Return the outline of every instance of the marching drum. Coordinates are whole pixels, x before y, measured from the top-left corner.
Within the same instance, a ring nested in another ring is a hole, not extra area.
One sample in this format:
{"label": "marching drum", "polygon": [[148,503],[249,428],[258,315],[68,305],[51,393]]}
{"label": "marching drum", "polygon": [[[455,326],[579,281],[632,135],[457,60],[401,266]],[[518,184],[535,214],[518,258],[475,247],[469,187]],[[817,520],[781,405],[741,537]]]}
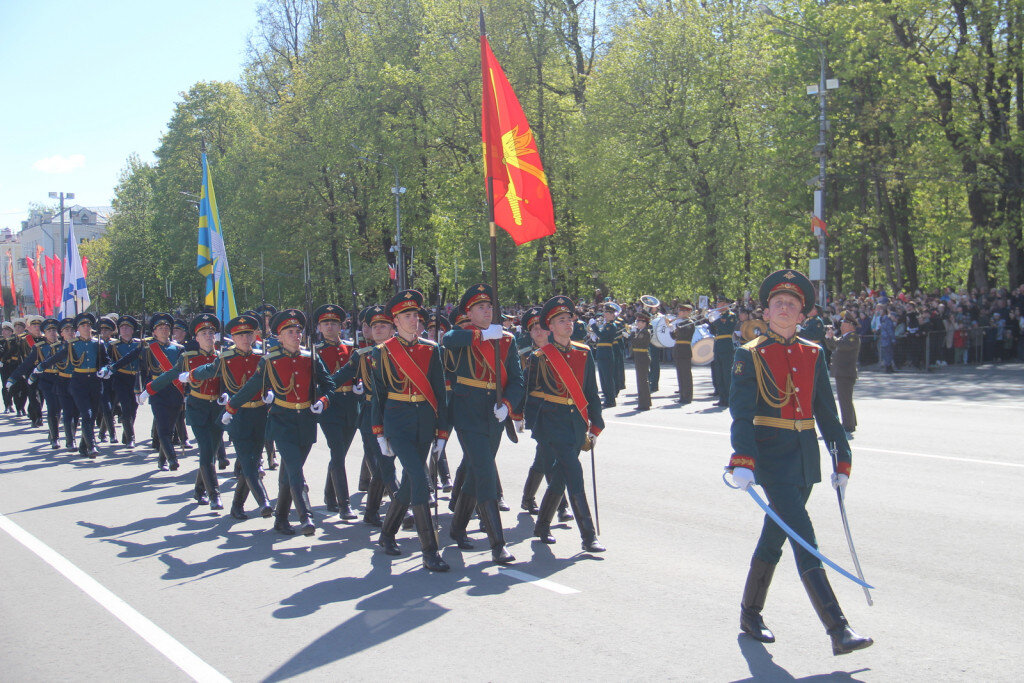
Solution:
{"label": "marching drum", "polygon": [[695,330],[691,346],[692,352],[692,364],[701,366],[710,364],[714,358],[714,337],[710,331],[708,325],[704,324],[698,326]]}

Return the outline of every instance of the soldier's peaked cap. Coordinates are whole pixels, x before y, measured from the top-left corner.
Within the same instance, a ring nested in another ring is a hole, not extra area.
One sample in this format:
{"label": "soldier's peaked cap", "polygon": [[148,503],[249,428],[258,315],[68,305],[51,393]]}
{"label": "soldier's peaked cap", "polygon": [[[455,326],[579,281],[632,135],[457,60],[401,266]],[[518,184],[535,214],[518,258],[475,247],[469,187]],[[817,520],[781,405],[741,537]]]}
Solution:
{"label": "soldier's peaked cap", "polygon": [[479,283],[471,286],[467,289],[460,299],[459,306],[461,309],[468,312],[473,305],[483,302],[494,303],[493,289],[488,285],[484,283]]}
{"label": "soldier's peaked cap", "polygon": [[334,321],[342,323],[347,319],[347,313],[344,308],[336,304],[324,304],[315,310],[313,314],[313,318],[316,324],[327,321]]}
{"label": "soldier's peaked cap", "polygon": [[762,306],[767,308],[771,298],[780,293],[789,293],[802,301],[802,311],[804,315],[808,314],[814,305],[814,289],[812,284],[806,276],[798,271],[791,269],[786,269],[773,272],[766,277],[759,288],[759,298]]}
{"label": "soldier's peaked cap", "polygon": [[541,320],[541,324],[544,329],[549,329],[550,322],[555,317],[563,313],[567,313],[571,316],[574,315],[575,307],[574,303],[568,296],[560,295],[549,299],[542,308],[540,316]]}

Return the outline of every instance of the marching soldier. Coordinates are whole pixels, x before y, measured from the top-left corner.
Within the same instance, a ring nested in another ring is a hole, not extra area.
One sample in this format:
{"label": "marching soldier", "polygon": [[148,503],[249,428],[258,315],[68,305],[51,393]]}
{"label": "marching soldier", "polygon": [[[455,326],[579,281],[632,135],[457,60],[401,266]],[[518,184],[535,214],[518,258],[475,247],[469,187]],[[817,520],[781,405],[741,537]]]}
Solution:
{"label": "marching soldier", "polygon": [[86,312],[77,315],[74,320],[78,333],[78,338],[69,344],[65,344],[51,356],[37,366],[33,373],[38,374],[66,359],[70,361],[73,370],[69,384],[69,390],[75,404],[82,423],[82,439],[79,445],[79,454],[94,459],[97,454],[95,442],[95,420],[99,411],[100,393],[100,378],[96,373],[107,364],[106,347],[93,337],[93,328],[96,323],[96,318],[94,314]]}
{"label": "marching soldier", "polygon": [[[134,426],[137,413],[137,393],[142,385],[138,382],[141,363],[136,359],[119,368],[109,379],[114,397],[120,407],[122,426],[122,443],[130,448],[135,448],[135,431]],[[118,337],[108,344],[108,355],[115,363],[128,354],[134,352],[141,347],[142,342],[138,337],[141,325],[133,316],[123,316],[118,319]]]}
{"label": "marching soldier", "polygon": [[857,368],[860,346],[860,339],[856,332],[857,326],[856,316],[851,311],[845,311],[841,317],[840,330],[841,335],[837,340],[831,327],[826,332],[825,344],[832,352],[830,361],[831,375],[835,379],[837,396],[840,408],[843,426],[849,440],[857,425],[856,415],[853,403],[853,390],[858,376]]}
{"label": "marching soldier", "polygon": [[599,542],[585,493],[582,466],[579,460],[580,451],[585,447],[591,448],[604,427],[597,387],[595,365],[588,346],[571,340],[574,305],[568,297],[558,296],[545,303],[540,315],[541,325],[551,332],[551,342],[533,352],[527,386],[525,421],[540,449],[545,450],[549,484],[541,503],[533,535],[550,544],[555,542],[549,528],[557,505],[566,491],[581,534],[583,549],[589,552],[603,552],[606,548]]}
{"label": "marching soldier", "polygon": [[614,321],[616,313],[614,307],[609,304],[605,304],[602,313],[604,320],[603,324],[593,323],[591,335],[597,346],[596,356],[597,369],[600,379],[601,391],[604,397],[603,407],[607,408],[616,406],[616,397],[618,393],[617,374],[613,349],[618,332],[618,328]]}
{"label": "marching soldier", "polygon": [[716,309],[720,312],[720,316],[709,324],[710,331],[714,336],[714,367],[717,378],[717,386],[719,398],[715,405],[729,407],[730,387],[733,362],[735,352],[734,337],[738,323],[737,315],[728,308],[731,302],[726,296],[720,294],[716,301]]}
{"label": "marching soldier", "polygon": [[[56,383],[56,392],[60,405],[65,437],[65,449],[70,452],[74,452],[77,448],[75,444],[77,427],[79,416],[77,407],[70,391],[70,383],[73,370],[70,357],[66,353],[64,359],[55,363],[53,367],[57,370]],[[56,351],[62,350],[63,345],[69,345],[75,341],[75,329],[73,316],[61,320],[58,329],[61,340]]]}
{"label": "marching soldier", "polygon": [[[171,340],[172,316],[166,313],[157,313],[150,318],[152,336],[103,370],[103,376],[109,376],[131,366],[136,359],[140,360],[141,381],[143,387],[152,379],[173,368],[184,351],[183,346]],[[158,467],[160,471],[177,470],[179,465],[173,443],[175,427],[184,402],[184,388],[173,382],[162,388],[148,399],[151,409],[157,435]]]}
{"label": "marching soldier", "polygon": [[[19,365],[33,355],[36,344],[43,343],[44,339],[41,332],[42,316],[32,314],[23,319],[15,319],[15,330],[17,334],[17,340],[13,346],[13,354]],[[40,427],[42,423],[42,413],[39,389],[25,381],[19,381],[11,389],[18,415],[27,414],[32,427]],[[25,408],[27,400],[27,413]],[[22,330],[17,329],[22,326]]]}
{"label": "marching soldier", "polygon": [[[100,398],[99,411],[97,417],[99,434],[97,439],[101,442],[106,442],[108,435],[111,444],[116,443],[116,434],[114,424],[112,378],[100,379]],[[117,329],[115,314],[110,314],[99,319],[98,327],[99,331],[99,340],[106,348],[109,357],[112,337]]]}
{"label": "marching soldier", "polygon": [[[16,382],[25,377],[60,348],[63,344],[58,335],[59,322],[52,318],[45,318],[40,326],[45,340],[33,346],[32,352],[5,382],[5,390],[12,388]],[[47,411],[48,437],[52,449],[59,449],[60,402],[57,390],[57,368],[49,367],[41,374],[35,375],[38,379],[38,386],[44,400]]]}
{"label": "marching soldier", "polygon": [[[449,534],[462,549],[472,549],[466,534],[466,527],[475,507],[487,534],[494,562],[509,564],[515,560],[506,548],[499,508],[500,491],[495,460],[504,429],[504,421],[510,417],[517,420],[513,412],[524,396],[524,384],[514,336],[492,321],[494,299],[492,287],[485,284],[475,284],[462,295],[459,307],[466,312],[470,324],[463,329],[452,329],[444,335],[445,369],[452,391],[452,422],[462,448],[465,477],[456,502]],[[500,380],[503,389],[502,402],[497,404],[496,384]],[[496,342],[501,363],[496,373]]]}
{"label": "marching soldier", "polygon": [[[352,520],[358,517],[351,509],[345,459],[358,427],[358,397],[353,393],[353,381],[339,382],[335,380],[336,386],[329,405],[317,418],[331,452],[324,495],[325,503],[329,511],[338,513],[342,520]],[[336,304],[324,304],[314,312],[314,322],[323,340],[314,346],[327,371],[332,375],[346,365],[354,352],[354,347],[341,340],[341,330],[348,313]]]}
{"label": "marching soldier", "polygon": [[[820,346],[797,337],[797,326],[813,306],[814,289],[804,274],[791,270],[779,270],[766,277],[758,292],[770,330],[737,350],[732,376],[730,403],[733,454],[728,465],[737,486],[744,490],[754,483],[761,485],[773,511],[809,544],[816,545],[813,528],[805,506],[814,484],[820,482],[820,458],[815,430],[815,419],[827,445],[835,445],[837,456],[837,470],[832,476],[833,487],[845,487],[850,474],[851,451],[837,414],[823,352]],[[760,642],[774,642],[774,636],[760,616],[771,580],[788,535],[767,515],[752,559],[741,603],[741,630]],[[801,579],[814,607],[830,636],[834,654],[843,654],[872,645],[872,640],[853,633],[837,602],[820,560],[802,547],[791,541]]]}
{"label": "marching soldier", "polygon": [[270,388],[266,397],[272,400],[268,419],[267,434],[280,449],[282,464],[279,476],[279,489],[274,529],[286,535],[295,534],[287,520],[293,501],[301,524],[299,531],[305,536],[313,536],[315,529],[303,468],[309,453],[317,438],[316,419],[329,405],[335,385],[317,354],[301,348],[300,341],[306,322],[305,314],[295,309],[284,309],[275,314],[270,323],[270,329],[277,337],[279,343],[264,353],[256,372],[229,401],[222,422],[228,426],[238,411],[261,396],[265,388]]}
{"label": "marching soldier", "polygon": [[[265,439],[268,405],[264,400],[266,387],[262,387],[258,399],[242,404],[226,429],[230,434],[236,457],[236,481],[230,513],[233,518],[240,520],[248,519],[243,507],[250,491],[258,505],[260,515],[265,518],[272,516],[274,511],[270,505],[260,470],[261,453]],[[255,375],[263,354],[253,350],[252,345],[261,324],[254,315],[243,314],[230,320],[224,328],[234,344],[222,350],[215,361],[192,370],[192,376],[197,382],[219,377],[222,391],[218,403],[223,406]]]}
{"label": "marching soldier", "polygon": [[0,379],[3,385],[2,394],[5,414],[12,413],[14,406],[11,389],[7,388],[7,383],[19,365],[13,355],[13,349],[16,339],[14,333],[14,324],[9,321],[3,321],[0,325]]}
{"label": "marching soldier", "polygon": [[691,403],[693,399],[692,358],[692,340],[695,330],[695,325],[688,319],[694,307],[688,302],[679,302],[676,308],[677,317],[674,323],[672,334],[675,343],[673,352],[679,390],[678,401],[684,405]]}
{"label": "marching soldier", "polygon": [[616,334],[612,349],[615,366],[616,380],[616,399],[619,392],[625,390],[625,349],[626,343],[625,339],[626,329],[625,323],[622,317],[622,312],[620,307],[615,316],[614,321],[616,328]]}
{"label": "marching soldier", "polygon": [[450,568],[439,555],[436,531],[429,507],[430,492],[427,477],[426,461],[429,450],[442,451],[449,432],[445,402],[445,387],[437,344],[418,337],[419,312],[423,302],[422,294],[413,289],[397,292],[385,308],[397,330],[397,335],[378,345],[373,352],[372,428],[384,457],[398,457],[403,467],[401,482],[383,523],[379,544],[389,556],[401,554],[395,537],[407,510],[411,508],[421,546],[423,567],[431,571],[445,572]]}
{"label": "marching soldier", "polygon": [[649,380],[651,349],[651,331],[649,327],[650,317],[645,311],[636,314],[636,328],[630,338],[637,380],[638,392],[637,410],[642,411],[651,410],[651,390]]}
{"label": "marching soldier", "polygon": [[[436,484],[435,488],[439,488],[446,492],[450,492],[453,487],[449,465],[446,454],[446,449],[442,449],[437,455],[436,460],[431,461],[431,479]],[[440,344],[445,333],[453,328],[448,318],[435,312],[430,312],[427,325],[427,338]],[[450,385],[446,380],[446,392],[448,399],[446,403],[450,408],[451,389]],[[439,351],[443,354],[443,348]]]}
{"label": "marching soldier", "polygon": [[173,366],[147,384],[144,393],[139,396],[141,402],[173,384],[186,388],[184,410],[187,422],[192,427],[199,449],[199,466],[196,485],[197,501],[201,504],[208,502],[211,510],[223,510],[216,470],[214,463],[222,440],[223,430],[219,420],[221,409],[218,400],[221,394],[221,380],[215,375],[201,379],[193,375],[192,371],[212,363],[216,360],[215,337],[221,330],[219,318],[210,313],[200,313],[193,318],[191,329],[192,338]]}
{"label": "marching soldier", "polygon": [[[278,311],[273,305],[264,302],[256,308],[256,314],[261,323],[261,333],[257,338],[260,350],[265,353],[278,344],[278,340],[272,332],[270,323],[273,317]],[[267,455],[268,470],[277,470],[277,462],[275,445],[268,432],[264,445],[264,449]]]}

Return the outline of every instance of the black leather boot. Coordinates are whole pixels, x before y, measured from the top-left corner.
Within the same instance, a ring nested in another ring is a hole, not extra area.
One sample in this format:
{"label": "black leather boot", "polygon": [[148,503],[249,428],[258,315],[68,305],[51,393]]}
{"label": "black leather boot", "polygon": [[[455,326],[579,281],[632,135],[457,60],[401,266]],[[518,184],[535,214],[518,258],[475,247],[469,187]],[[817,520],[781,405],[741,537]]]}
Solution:
{"label": "black leather boot", "polygon": [[873,642],[872,638],[859,636],[850,627],[838,604],[823,568],[818,567],[804,572],[801,578],[813,606],[831,639],[833,655],[847,654],[853,651],[869,647]]}
{"label": "black leather boot", "polygon": [[59,416],[55,414],[47,413],[48,435],[51,448],[55,450],[60,448],[59,441]]}
{"label": "black leather boot", "polygon": [[521,505],[521,509],[533,515],[538,514],[539,508],[536,502],[536,494],[543,479],[544,475],[542,471],[531,467],[528,474],[524,487]]}
{"label": "black leather boot", "polygon": [[249,518],[244,511],[244,506],[249,494],[249,487],[244,477],[237,477],[230,512],[231,517],[240,520],[245,520]]}
{"label": "black leather boot", "polygon": [[230,466],[230,462],[226,454],[226,449],[222,438],[218,446],[217,460],[218,468],[221,470],[226,470]]}
{"label": "black leather boot", "polygon": [[581,492],[570,496],[569,501],[575,516],[582,540],[582,550],[595,553],[603,552],[607,549],[598,541],[594,524],[585,493]]}
{"label": "black leather boot", "polygon": [[449,510],[454,512],[455,507],[465,479],[465,466],[461,464],[456,471],[449,504]]}
{"label": "black leather boot", "polygon": [[203,476],[206,489],[209,498],[211,511],[223,510],[223,505],[220,498],[219,485],[216,472],[213,463],[200,467]]}
{"label": "black leather boot", "polygon": [[775,642],[774,634],[764,623],[761,614],[776,565],[767,563],[755,557],[751,561],[742,597],[740,622],[741,630],[756,640],[765,643]]}
{"label": "black leather boot", "polygon": [[201,467],[196,473],[196,481],[194,487],[194,496],[198,505],[209,505],[210,500],[206,492],[205,481]]}
{"label": "black leather boot", "polygon": [[500,511],[510,511],[510,507],[504,499],[503,494],[503,490],[500,475],[496,472],[497,496],[497,506]]}
{"label": "black leather boot", "polygon": [[469,542],[467,534],[467,527],[476,504],[476,499],[468,494],[460,495],[456,504],[450,524],[449,536],[454,540],[459,548],[463,550],[471,550],[474,546]]}
{"label": "black leather boot", "polygon": [[569,507],[566,497],[563,495],[558,506],[557,518],[560,523],[566,523],[573,520],[574,516]]}
{"label": "black leather boot", "polygon": [[267,492],[261,478],[257,476],[254,481],[250,481],[249,478],[245,478],[247,487],[252,494],[254,499],[259,506],[259,512],[261,517],[268,518],[274,514],[274,510],[269,504],[269,500]]}
{"label": "black leather boot", "polygon": [[550,531],[550,525],[559,501],[563,499],[563,492],[555,490],[549,487],[546,491],[542,499],[537,516],[533,536],[538,538],[543,542],[547,544],[555,544],[555,539]]}
{"label": "black leather boot", "polygon": [[441,488],[443,492],[449,492],[452,490],[453,486],[450,469],[444,449],[439,455],[437,459],[437,465]]}
{"label": "black leather boot", "polygon": [[414,517],[416,529],[421,545],[423,567],[430,571],[439,572],[449,571],[449,566],[441,557],[438,551],[438,539],[428,505],[417,505],[411,507]]}
{"label": "black leather boot", "polygon": [[290,487],[283,483],[279,483],[279,491],[276,508],[274,512],[275,519],[274,530],[285,535],[295,535],[295,531],[289,524],[288,518],[292,503],[292,495]]}
{"label": "black leather boot", "polygon": [[341,519],[346,520],[351,520],[359,518],[352,510],[350,504],[350,498],[346,473],[343,467],[329,467],[328,476],[332,483],[332,490],[336,497],[336,511]]}
{"label": "black leather boot", "polygon": [[378,527],[382,526],[379,510],[383,496],[384,490],[383,482],[376,478],[372,478],[369,484],[365,500],[363,522],[369,525]]}
{"label": "black leather boot", "polygon": [[372,478],[372,471],[370,467],[369,460],[364,453],[360,467],[360,474],[358,482],[358,491],[363,492],[368,492]]}
{"label": "black leather boot", "polygon": [[307,488],[304,485],[301,490],[292,490],[293,501],[301,524],[298,532],[305,536],[314,536],[316,529],[312,517],[312,507],[309,500]]}
{"label": "black leather boot", "polygon": [[325,482],[324,497],[325,506],[328,512],[334,513],[338,513],[339,511],[332,475],[333,466],[329,464]]}
{"label": "black leather boot", "polygon": [[74,428],[66,424],[64,429],[65,441],[65,449],[68,451],[76,451],[73,429]]}
{"label": "black leather boot", "polygon": [[504,565],[513,563],[516,558],[506,549],[499,509],[497,500],[478,502],[476,509],[485,528],[491,548],[492,560],[496,563]]}
{"label": "black leather boot", "polygon": [[395,556],[402,555],[396,540],[396,535],[398,530],[401,525],[409,506],[398,503],[396,500],[392,499],[383,523],[378,545],[383,549],[386,554]]}
{"label": "black leather boot", "polygon": [[273,442],[268,440],[264,445],[267,454],[268,470],[276,470],[278,466],[277,461],[275,448]]}

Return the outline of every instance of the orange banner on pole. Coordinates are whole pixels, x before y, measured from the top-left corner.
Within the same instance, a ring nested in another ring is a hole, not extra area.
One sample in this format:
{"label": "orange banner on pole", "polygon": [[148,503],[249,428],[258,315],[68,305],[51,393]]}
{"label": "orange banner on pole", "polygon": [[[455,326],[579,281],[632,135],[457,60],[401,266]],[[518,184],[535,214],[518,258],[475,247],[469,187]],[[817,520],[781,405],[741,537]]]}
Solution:
{"label": "orange banner on pole", "polygon": [[494,222],[509,234],[517,245],[553,234],[556,230],[552,199],[535,140],[524,112],[498,61],[491,50],[485,33],[481,14],[482,106],[482,137],[485,167],[485,187],[492,187],[489,199],[494,210]]}

